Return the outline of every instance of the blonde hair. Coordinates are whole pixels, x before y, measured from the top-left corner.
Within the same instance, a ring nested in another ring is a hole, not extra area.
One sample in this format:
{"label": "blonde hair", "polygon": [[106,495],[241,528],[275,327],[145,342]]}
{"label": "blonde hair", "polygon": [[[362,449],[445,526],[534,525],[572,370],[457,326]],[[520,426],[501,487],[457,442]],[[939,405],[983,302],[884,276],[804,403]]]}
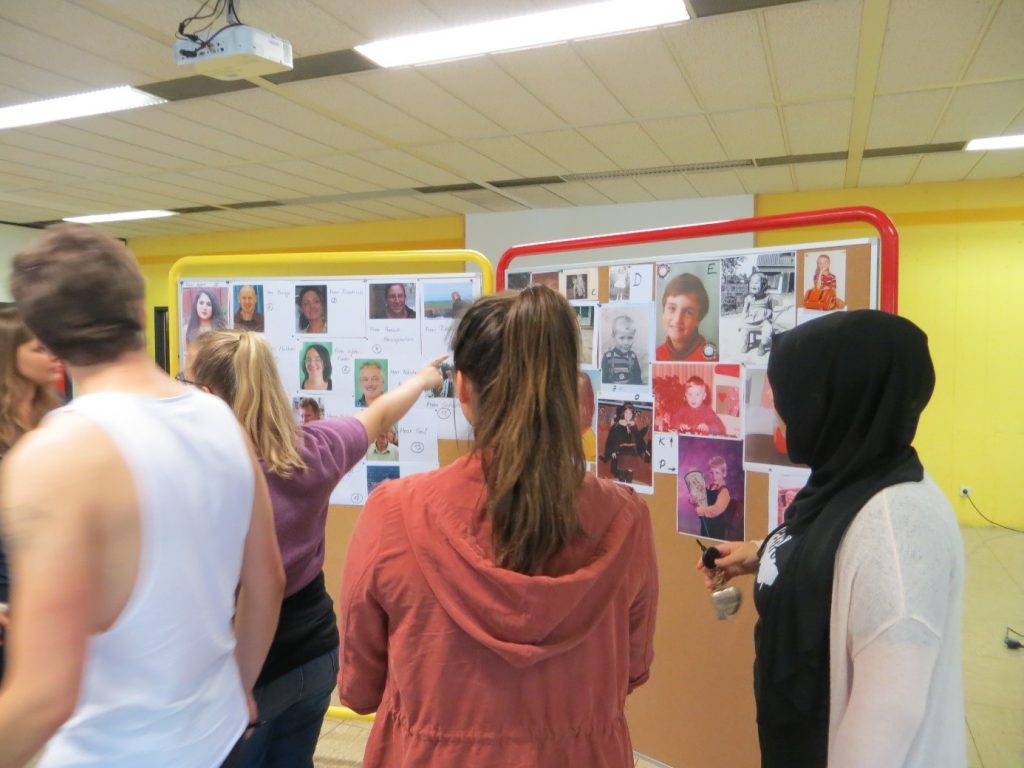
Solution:
{"label": "blonde hair", "polygon": [[[52,387],[38,385],[26,378],[19,372],[17,364],[17,351],[20,346],[36,339],[35,334],[27,327],[14,307],[0,308],[0,358],[0,457],[25,433],[38,425],[44,415],[59,404]],[[25,400],[31,403],[28,419],[24,419],[22,410]]]}
{"label": "blonde hair", "polygon": [[586,471],[581,439],[578,386],[579,328],[572,309],[564,297],[543,285],[531,285],[519,293],[507,292],[476,300],[459,321],[452,346],[457,370],[471,382],[474,396],[473,408],[474,450],[481,458],[487,492],[486,506],[492,526],[493,557],[499,567],[526,574],[536,573],[581,530],[576,502]]}
{"label": "blonde hair", "polygon": [[195,355],[192,365],[191,377],[198,386],[205,386],[228,403],[269,471],[281,477],[289,477],[294,470],[306,471],[307,467],[297,449],[300,435],[269,344],[257,333],[235,330],[220,330],[204,333],[195,340]]}

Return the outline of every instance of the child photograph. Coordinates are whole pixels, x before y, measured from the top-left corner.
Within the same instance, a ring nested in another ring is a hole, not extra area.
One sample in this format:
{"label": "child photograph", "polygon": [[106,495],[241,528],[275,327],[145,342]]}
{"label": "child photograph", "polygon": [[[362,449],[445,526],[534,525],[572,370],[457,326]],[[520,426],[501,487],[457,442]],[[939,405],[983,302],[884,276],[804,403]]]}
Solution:
{"label": "child photograph", "polygon": [[844,248],[820,251],[812,251],[802,254],[802,298],[798,312],[798,322],[806,321],[830,311],[842,310],[846,308],[845,294],[846,280],[846,252]]}
{"label": "child photograph", "polygon": [[609,304],[601,306],[599,329],[600,343],[599,350],[602,385],[641,386],[649,384],[650,346],[650,305]]}
{"label": "child photograph", "polygon": [[656,309],[660,314],[660,321],[657,326],[656,349],[655,357],[659,361],[692,362],[710,362],[719,360],[719,261],[714,260],[657,265],[657,277]]}
{"label": "child photograph", "polygon": [[653,406],[651,402],[638,402],[600,399],[598,403],[598,477],[610,479],[633,486],[643,492],[651,492],[653,479],[651,446],[653,418]]}
{"label": "child photograph", "polygon": [[740,411],[739,366],[734,364],[694,363],[655,363],[652,368],[657,432],[675,432],[688,435],[739,438],[741,427]]}
{"label": "child photograph", "polygon": [[742,442],[733,440],[680,437],[678,442],[679,458],[678,468],[679,472],[677,516],[677,532],[717,540],[745,540],[744,508],[745,479],[742,460]]}
{"label": "child photograph", "polygon": [[795,253],[788,252],[748,254],[722,258],[722,278],[721,359],[744,363],[750,366],[765,367],[773,338],[796,325],[795,264]]}

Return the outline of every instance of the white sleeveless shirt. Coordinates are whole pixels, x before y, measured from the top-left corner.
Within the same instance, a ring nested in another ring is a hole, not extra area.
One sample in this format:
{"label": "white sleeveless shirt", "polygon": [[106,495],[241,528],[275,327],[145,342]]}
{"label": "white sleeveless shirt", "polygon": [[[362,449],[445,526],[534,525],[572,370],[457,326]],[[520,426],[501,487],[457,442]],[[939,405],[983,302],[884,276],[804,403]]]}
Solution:
{"label": "white sleeveless shirt", "polygon": [[174,398],[160,399],[121,393],[95,393],[78,398],[57,412],[73,412],[96,423],[111,437],[129,468],[136,486],[142,545],[136,583],[125,607],[110,629],[89,639],[81,689],[75,712],[50,741],[39,768],[75,766],[112,768],[195,767],[219,766],[247,726],[248,710],[235,658],[232,622],[244,543],[251,516],[254,476],[241,431],[230,409],[219,399],[195,390]]}

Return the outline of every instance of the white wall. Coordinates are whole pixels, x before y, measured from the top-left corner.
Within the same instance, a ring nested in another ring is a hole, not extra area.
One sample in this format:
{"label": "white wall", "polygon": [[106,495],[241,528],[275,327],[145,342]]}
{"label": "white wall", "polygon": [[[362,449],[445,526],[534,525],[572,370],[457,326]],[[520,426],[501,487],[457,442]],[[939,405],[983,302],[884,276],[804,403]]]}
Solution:
{"label": "white wall", "polygon": [[9,291],[9,277],[11,269],[11,263],[15,254],[22,250],[33,240],[42,233],[39,229],[0,224],[0,301],[8,302],[12,301]]}
{"label": "white wall", "polygon": [[[535,210],[499,213],[466,215],[466,247],[481,252],[496,265],[505,251],[512,246],[521,244],[749,217],[754,216],[754,196],[745,195],[725,197]],[[661,256],[752,247],[755,241],[752,232],[721,237],[679,240],[662,243],[575,252],[517,259],[512,267]]]}

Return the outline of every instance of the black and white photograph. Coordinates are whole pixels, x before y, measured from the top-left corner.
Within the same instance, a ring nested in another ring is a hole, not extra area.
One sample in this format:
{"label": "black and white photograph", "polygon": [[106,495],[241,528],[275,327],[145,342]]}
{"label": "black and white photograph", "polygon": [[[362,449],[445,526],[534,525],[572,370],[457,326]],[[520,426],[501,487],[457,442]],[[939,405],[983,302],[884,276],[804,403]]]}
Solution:
{"label": "black and white photograph", "polygon": [[782,252],[739,255],[722,258],[722,309],[720,343],[722,360],[744,363],[748,366],[765,367],[774,336],[794,327],[796,322],[795,267],[795,252]]}

